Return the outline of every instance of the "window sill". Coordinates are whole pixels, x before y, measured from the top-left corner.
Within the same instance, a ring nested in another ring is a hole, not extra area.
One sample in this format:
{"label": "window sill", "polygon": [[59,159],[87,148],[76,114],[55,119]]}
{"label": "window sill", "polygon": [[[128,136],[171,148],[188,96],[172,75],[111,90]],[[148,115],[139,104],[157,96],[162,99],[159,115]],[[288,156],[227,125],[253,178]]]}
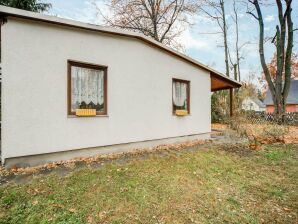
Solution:
{"label": "window sill", "polygon": [[103,115],[89,116],[81,116],[71,115],[67,115],[67,118],[87,118],[102,117],[109,117],[109,115]]}
{"label": "window sill", "polygon": [[175,117],[182,117],[180,118],[191,116],[191,114],[189,114],[181,116],[177,115],[174,113],[175,114],[171,114]]}

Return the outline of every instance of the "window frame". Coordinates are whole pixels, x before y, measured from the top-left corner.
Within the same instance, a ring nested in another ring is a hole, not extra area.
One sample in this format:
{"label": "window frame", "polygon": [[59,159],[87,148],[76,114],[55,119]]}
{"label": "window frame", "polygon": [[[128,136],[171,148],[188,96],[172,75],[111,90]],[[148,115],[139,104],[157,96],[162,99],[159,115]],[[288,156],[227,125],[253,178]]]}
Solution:
{"label": "window frame", "polygon": [[176,78],[172,78],[172,111],[173,115],[176,115],[176,112],[174,108],[175,107],[173,97],[173,90],[174,92],[173,86],[174,82],[179,82],[187,84],[187,114],[190,115],[190,82],[189,80],[185,80]]}
{"label": "window frame", "polygon": [[96,116],[100,116],[107,115],[108,110],[107,93],[107,87],[108,89],[107,82],[107,74],[108,66],[95,64],[78,61],[72,60],[67,60],[67,112],[68,116],[75,116],[75,112],[72,112],[71,109],[72,95],[71,91],[71,67],[73,66],[77,67],[90,69],[101,70],[104,72],[104,111],[100,112],[96,112]]}

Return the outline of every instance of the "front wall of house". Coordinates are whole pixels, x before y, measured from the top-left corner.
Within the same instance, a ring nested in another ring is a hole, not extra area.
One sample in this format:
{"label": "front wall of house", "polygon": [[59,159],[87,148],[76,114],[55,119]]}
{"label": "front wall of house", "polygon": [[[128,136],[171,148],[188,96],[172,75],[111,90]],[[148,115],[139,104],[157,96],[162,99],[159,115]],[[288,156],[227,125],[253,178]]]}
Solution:
{"label": "front wall of house", "polygon": [[[210,77],[208,73],[160,50],[143,43],[137,39],[105,35],[93,32],[56,26],[16,19],[8,18],[8,22],[2,26],[2,63],[3,67],[2,112],[2,148],[3,158],[13,157],[117,144],[197,134],[210,132]],[[67,59],[108,66],[108,116],[101,117],[71,118],[67,116]],[[179,78],[191,81],[190,100],[191,115],[184,117],[177,117],[172,115],[172,78]]]}
{"label": "front wall of house", "polygon": [[245,99],[242,104],[242,108],[245,110],[249,110],[260,111],[260,108],[259,107],[255,102],[248,98],[249,99]]}
{"label": "front wall of house", "polygon": [[249,98],[245,99],[242,103],[242,109],[245,110],[251,110],[260,112],[265,111],[265,108],[260,107],[259,105]]}

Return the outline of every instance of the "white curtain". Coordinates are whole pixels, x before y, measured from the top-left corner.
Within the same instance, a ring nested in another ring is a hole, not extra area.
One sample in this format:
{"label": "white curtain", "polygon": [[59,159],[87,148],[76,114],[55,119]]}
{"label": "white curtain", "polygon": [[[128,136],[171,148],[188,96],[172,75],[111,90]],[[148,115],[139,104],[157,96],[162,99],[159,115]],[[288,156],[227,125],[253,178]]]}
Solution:
{"label": "white curtain", "polygon": [[97,104],[102,105],[104,102],[104,75],[103,71],[73,66],[71,68],[71,76],[72,80],[71,84],[72,96],[72,108],[73,110],[78,109],[82,102],[85,102],[88,106],[92,101],[96,106]]}
{"label": "white curtain", "polygon": [[187,85],[186,83],[178,82],[173,82],[173,101],[175,106],[179,107],[183,107],[185,104],[185,109],[187,109]]}

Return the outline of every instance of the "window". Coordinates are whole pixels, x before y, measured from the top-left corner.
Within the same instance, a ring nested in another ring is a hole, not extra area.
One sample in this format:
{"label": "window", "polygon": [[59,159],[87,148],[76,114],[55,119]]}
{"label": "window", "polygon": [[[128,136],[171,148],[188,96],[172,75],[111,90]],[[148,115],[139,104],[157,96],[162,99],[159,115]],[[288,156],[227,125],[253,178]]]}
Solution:
{"label": "window", "polygon": [[68,115],[76,115],[76,109],[96,109],[96,115],[107,115],[107,67],[90,64],[80,63],[81,62],[68,61]]}
{"label": "window", "polygon": [[172,89],[173,95],[173,113],[176,113],[176,110],[186,110],[188,115],[190,112],[190,83],[189,81],[177,79],[173,79],[173,85]]}

